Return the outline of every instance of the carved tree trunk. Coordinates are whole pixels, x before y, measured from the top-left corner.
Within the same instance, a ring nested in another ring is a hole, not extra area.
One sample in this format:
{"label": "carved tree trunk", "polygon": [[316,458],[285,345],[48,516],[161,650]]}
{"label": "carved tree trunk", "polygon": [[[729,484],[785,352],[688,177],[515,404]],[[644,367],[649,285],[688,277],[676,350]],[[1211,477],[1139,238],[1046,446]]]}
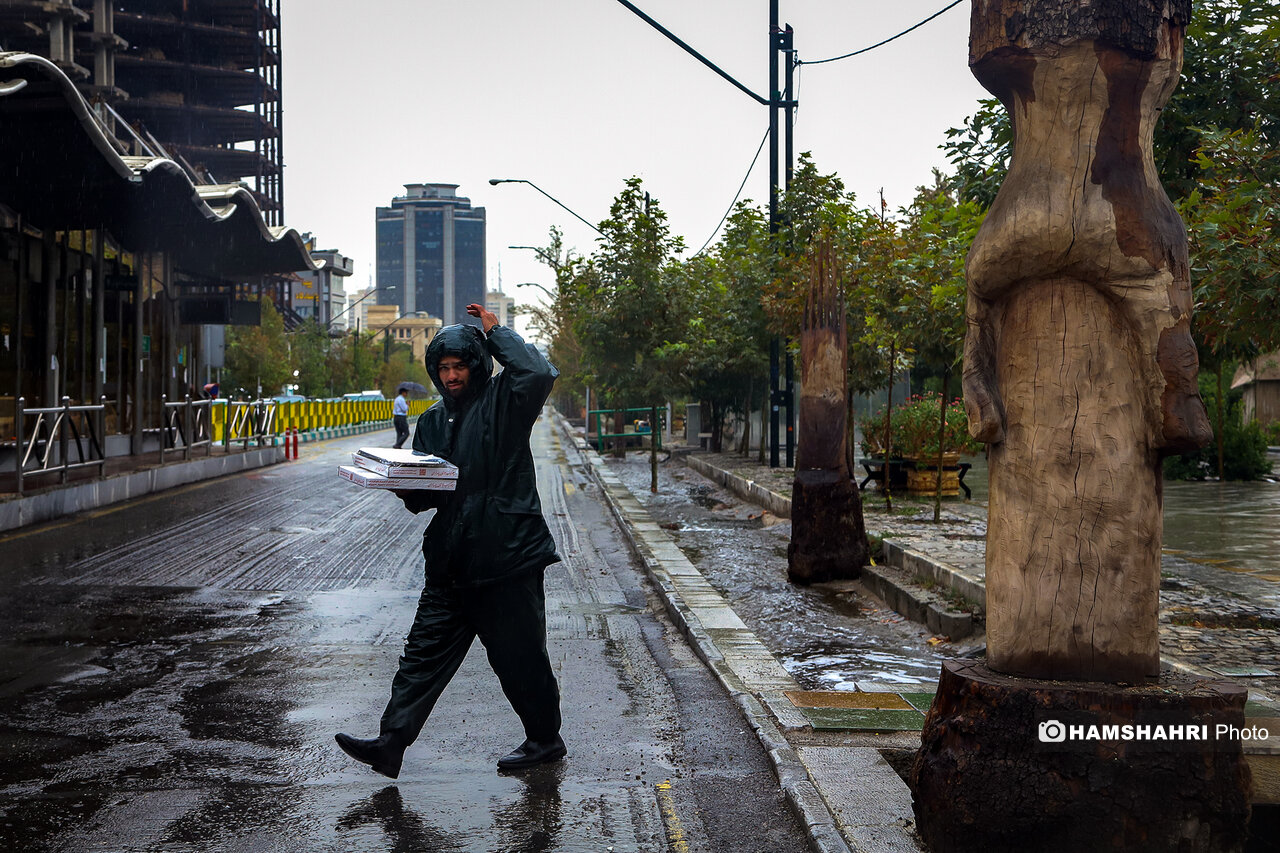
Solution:
{"label": "carved tree trunk", "polygon": [[860,496],[849,470],[846,457],[847,377],[847,331],[834,254],[828,242],[815,248],[801,343],[800,433],[792,498],[792,539],[788,549],[788,574],[791,581],[804,584],[840,578],[856,578],[869,556]]}
{"label": "carved tree trunk", "polygon": [[1001,672],[1040,678],[1132,681],[1158,672],[1157,604],[1162,532],[1161,456],[1207,443],[1210,428],[1196,388],[1197,356],[1189,331],[1191,302],[1185,229],[1157,179],[1151,153],[1154,125],[1178,79],[1189,0],[973,0],[969,62],[978,81],[1000,98],[1011,116],[1016,138],[1010,171],[967,258],[968,298],[964,383],[971,433],[990,444],[990,512],[987,547],[988,663]]}

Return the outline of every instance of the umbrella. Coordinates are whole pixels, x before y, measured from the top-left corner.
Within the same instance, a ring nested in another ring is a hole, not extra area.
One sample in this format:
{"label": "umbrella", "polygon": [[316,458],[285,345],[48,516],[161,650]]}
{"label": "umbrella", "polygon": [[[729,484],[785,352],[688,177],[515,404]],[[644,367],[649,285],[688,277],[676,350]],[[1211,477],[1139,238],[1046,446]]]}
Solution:
{"label": "umbrella", "polygon": [[398,385],[396,393],[398,394],[402,391],[407,389],[411,393],[415,393],[430,394],[429,389],[419,383],[411,381],[403,381]]}

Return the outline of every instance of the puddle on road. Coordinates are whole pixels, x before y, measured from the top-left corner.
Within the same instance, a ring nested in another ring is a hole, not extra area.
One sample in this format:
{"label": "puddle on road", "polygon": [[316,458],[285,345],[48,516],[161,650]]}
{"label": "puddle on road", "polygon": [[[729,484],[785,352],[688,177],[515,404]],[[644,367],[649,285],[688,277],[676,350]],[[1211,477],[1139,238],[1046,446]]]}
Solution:
{"label": "puddle on road", "polygon": [[1275,547],[1280,538],[1280,484],[1267,482],[1246,483],[1184,482],[1166,482],[1164,489],[1164,547],[1185,558],[1226,569],[1241,569],[1252,572],[1273,574],[1280,573],[1280,551]]}
{"label": "puddle on road", "polygon": [[864,681],[910,685],[937,682],[939,662],[924,661],[911,657],[883,651],[859,650],[855,657],[848,648],[833,650],[816,650],[811,653],[792,655],[783,659],[783,665],[798,681],[812,689],[855,691],[857,681]]}

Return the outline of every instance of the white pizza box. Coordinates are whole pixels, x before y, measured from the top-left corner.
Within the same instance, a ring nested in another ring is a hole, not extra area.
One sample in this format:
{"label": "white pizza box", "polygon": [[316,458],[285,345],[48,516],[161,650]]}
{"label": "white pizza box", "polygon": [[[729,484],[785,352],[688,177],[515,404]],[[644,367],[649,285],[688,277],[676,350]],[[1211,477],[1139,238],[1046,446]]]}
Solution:
{"label": "white pizza box", "polygon": [[445,479],[457,479],[458,469],[446,460],[430,454],[422,454],[410,449],[378,448],[369,447],[361,449],[352,455],[354,464],[387,477],[415,477]]}
{"label": "white pizza box", "polygon": [[413,477],[387,477],[359,466],[339,466],[338,472],[341,477],[364,488],[378,489],[431,490],[445,490],[452,491],[456,489],[456,479]]}

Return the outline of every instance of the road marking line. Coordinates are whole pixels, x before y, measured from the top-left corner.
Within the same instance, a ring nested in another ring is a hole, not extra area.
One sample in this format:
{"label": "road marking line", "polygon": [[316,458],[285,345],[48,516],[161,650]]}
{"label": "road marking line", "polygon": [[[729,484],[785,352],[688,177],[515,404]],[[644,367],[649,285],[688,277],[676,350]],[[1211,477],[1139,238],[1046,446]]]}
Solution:
{"label": "road marking line", "polygon": [[682,826],[677,814],[670,779],[655,784],[655,791],[659,806],[660,813],[666,834],[669,850],[678,853],[689,853],[690,847],[685,839]]}

